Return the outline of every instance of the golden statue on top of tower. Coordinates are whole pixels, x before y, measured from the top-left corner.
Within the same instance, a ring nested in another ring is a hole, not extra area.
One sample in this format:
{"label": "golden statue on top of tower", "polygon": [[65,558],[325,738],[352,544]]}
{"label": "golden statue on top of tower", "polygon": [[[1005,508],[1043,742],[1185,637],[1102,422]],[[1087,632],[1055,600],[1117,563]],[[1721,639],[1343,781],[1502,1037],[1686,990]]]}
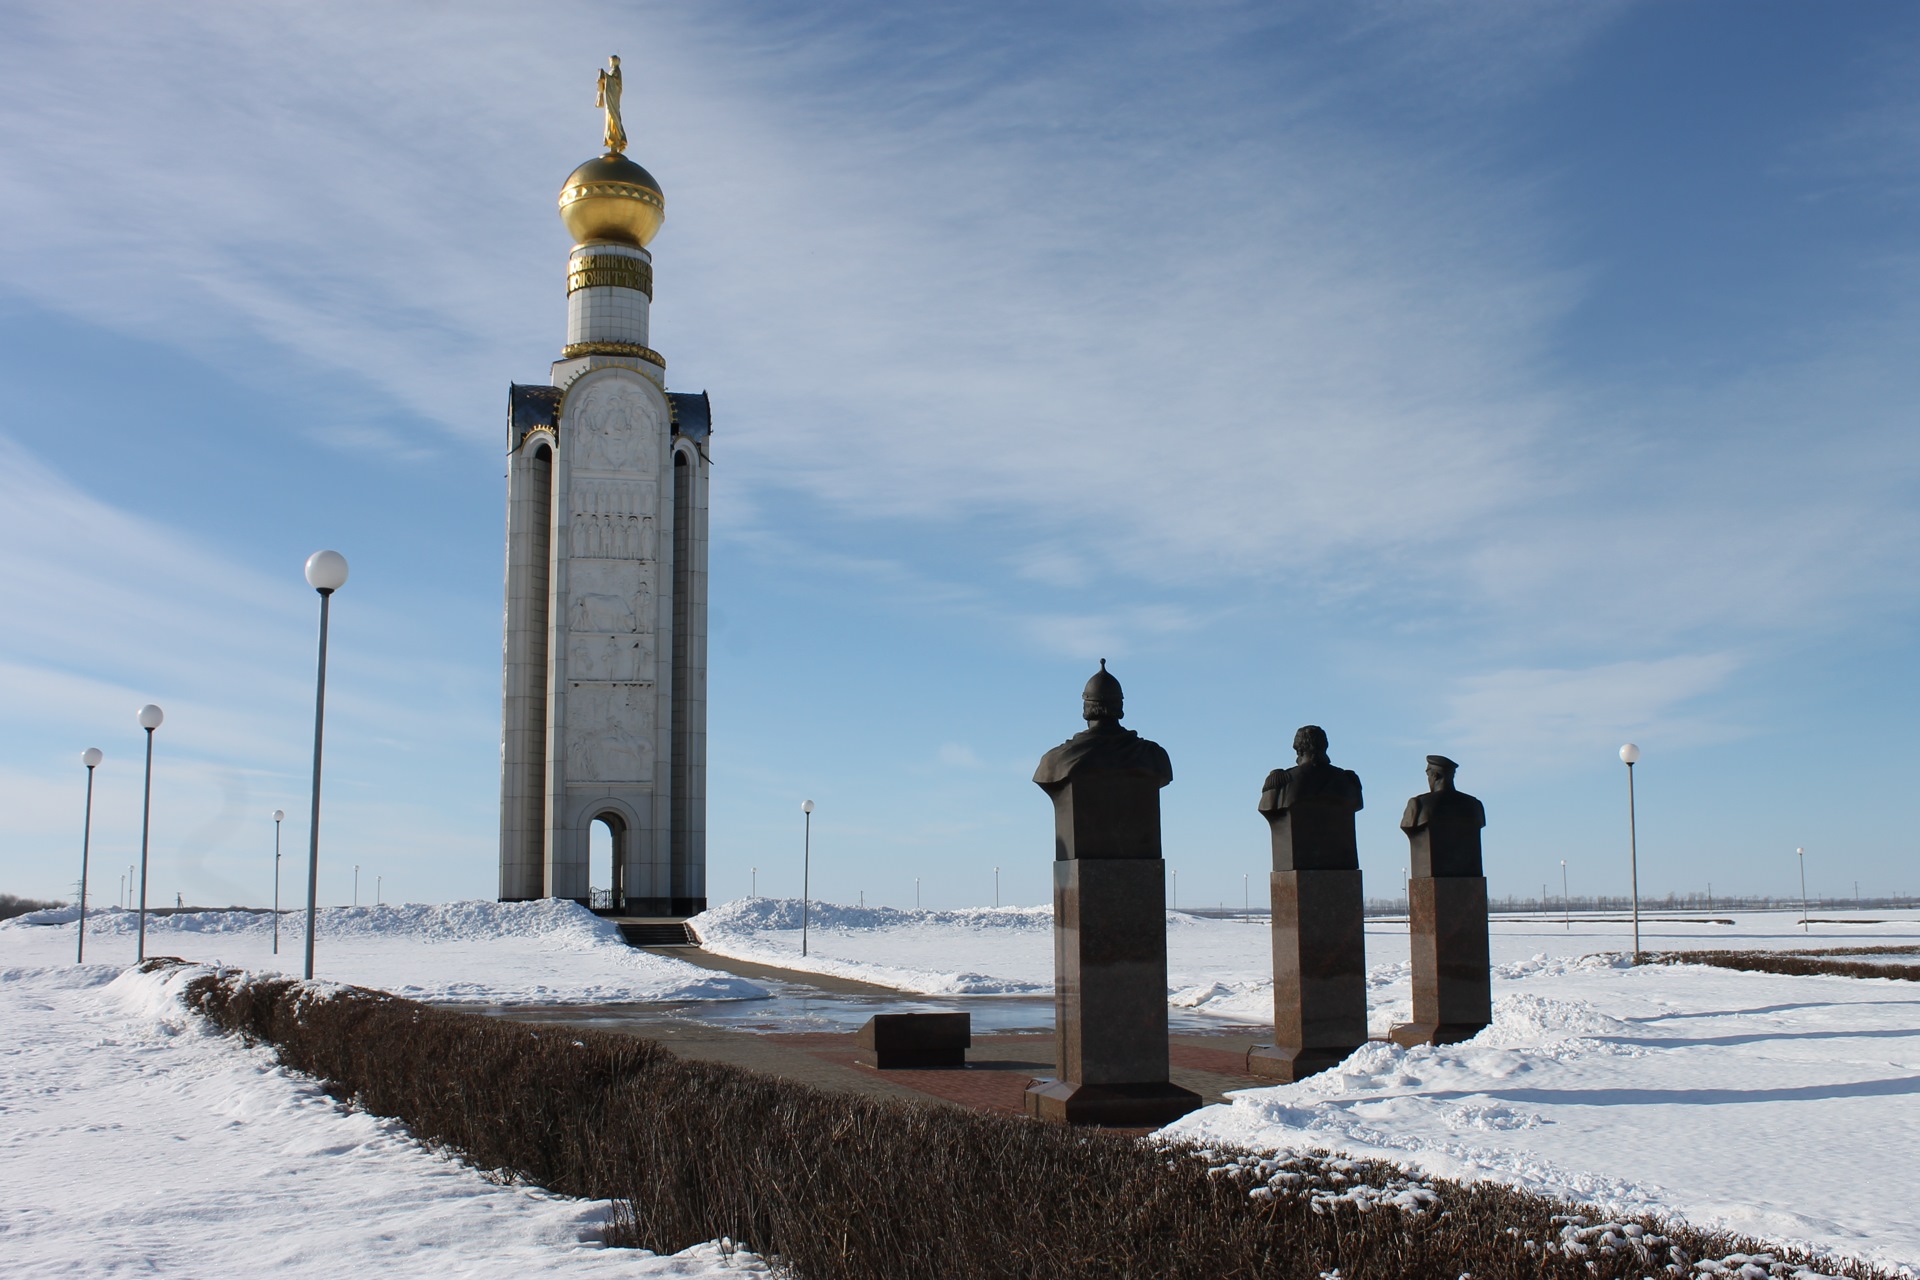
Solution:
{"label": "golden statue on top of tower", "polygon": [[609,55],[609,68],[599,73],[596,105],[603,107],[605,112],[605,144],[609,154],[624,154],[628,143],[621,116],[622,75],[618,55]]}

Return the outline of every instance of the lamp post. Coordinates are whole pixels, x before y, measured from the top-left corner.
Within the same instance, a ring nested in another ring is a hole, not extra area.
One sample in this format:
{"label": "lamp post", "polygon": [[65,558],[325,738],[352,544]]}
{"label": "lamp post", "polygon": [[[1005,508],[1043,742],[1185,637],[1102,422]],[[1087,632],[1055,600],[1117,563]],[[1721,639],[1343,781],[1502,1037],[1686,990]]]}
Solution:
{"label": "lamp post", "polygon": [[1806,885],[1804,861],[1804,847],[1796,847],[1796,853],[1799,863],[1802,892],[1803,918],[1803,933],[1809,932],[1809,924],[1808,920],[1809,910]]}
{"label": "lamp post", "polygon": [[1243,872],[1243,917],[1250,917],[1250,875]]}
{"label": "lamp post", "polygon": [[320,596],[320,612],[310,824],[309,879],[307,907],[304,978],[313,978],[317,904],[318,852],[327,647],[330,597],[348,578],[348,564],[344,557],[335,551],[321,550],[310,556],[305,565],[305,578]]}
{"label": "lamp post", "polygon": [[1565,918],[1565,929],[1570,932],[1570,898],[1568,890],[1568,875],[1567,862],[1564,858],[1560,862],[1563,874],[1563,911]]}
{"label": "lamp post", "polygon": [[915,877],[915,907],[917,911],[921,908],[921,881],[919,877]]}
{"label": "lamp post", "polygon": [[272,812],[275,833],[274,842],[273,940],[272,953],[278,955],[280,911],[281,824],[285,815],[283,810],[277,809]]}
{"label": "lamp post", "polygon": [[750,898],[757,898],[757,866],[750,867]]}
{"label": "lamp post", "polygon": [[994,894],[993,903],[996,910],[999,905],[999,886],[1000,868],[996,865],[993,869],[994,879]]}
{"label": "lamp post", "polygon": [[803,843],[803,957],[808,955],[808,934],[810,891],[810,816],[815,807],[812,799],[805,799],[802,804],[804,828]]}
{"label": "lamp post", "polygon": [[383,906],[383,875],[376,875],[376,906]]}
{"label": "lamp post", "polygon": [[88,869],[90,850],[90,820],[94,770],[103,758],[103,753],[97,748],[88,748],[83,752],[82,761],[87,771],[86,797],[83,824],[83,855],[79,891],[79,909],[76,963],[84,963],[84,939]]}
{"label": "lamp post", "polygon": [[1630,848],[1630,871],[1632,895],[1633,935],[1634,942],[1633,953],[1636,964],[1640,953],[1640,924],[1637,888],[1637,830],[1633,773],[1633,767],[1640,757],[1640,751],[1636,744],[1628,743],[1619,748],[1619,757],[1627,767],[1629,786]]}
{"label": "lamp post", "polygon": [[1169,905],[1171,909],[1177,910],[1178,899],[1177,884],[1177,869],[1170,871],[1171,880],[1170,897]]}
{"label": "lamp post", "polygon": [[357,909],[358,878],[360,870],[359,864],[354,864],[353,871],[353,890],[352,905]]}
{"label": "lamp post", "polygon": [[144,962],[144,938],[148,873],[151,785],[154,732],[164,721],[164,712],[158,705],[147,704],[137,711],[137,721],[146,734],[146,755],[139,879],[139,894],[136,963]]}

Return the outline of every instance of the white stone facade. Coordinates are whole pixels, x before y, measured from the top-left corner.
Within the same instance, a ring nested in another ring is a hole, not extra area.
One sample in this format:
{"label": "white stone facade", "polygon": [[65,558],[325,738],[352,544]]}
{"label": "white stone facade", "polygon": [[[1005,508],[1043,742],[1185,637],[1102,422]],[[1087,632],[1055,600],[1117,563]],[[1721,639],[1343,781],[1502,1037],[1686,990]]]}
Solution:
{"label": "white stone facade", "polygon": [[[645,249],[596,241],[576,248],[570,258],[567,356],[554,365],[551,388],[513,388],[509,468],[502,751],[501,899],[564,897],[638,915],[686,915],[704,909],[708,427],[705,396],[669,396],[659,358],[647,349],[652,263]],[[606,867],[590,865],[590,827],[598,820],[613,829],[613,854]]]}

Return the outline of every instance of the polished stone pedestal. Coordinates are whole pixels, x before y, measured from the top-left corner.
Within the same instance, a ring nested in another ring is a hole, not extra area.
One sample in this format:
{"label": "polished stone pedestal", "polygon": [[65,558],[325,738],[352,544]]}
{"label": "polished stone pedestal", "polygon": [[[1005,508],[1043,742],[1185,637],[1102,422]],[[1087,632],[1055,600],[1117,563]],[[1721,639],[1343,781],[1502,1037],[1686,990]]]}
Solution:
{"label": "polished stone pedestal", "polygon": [[1166,975],[1165,864],[1160,858],[1062,859],[1054,863],[1056,986],[1056,1078],[1037,1082],[1024,1096],[1028,1115],[1071,1123],[1130,1127],[1163,1125],[1202,1105],[1199,1095],[1170,1082]]}
{"label": "polished stone pedestal", "polygon": [[1390,1038],[1402,1045],[1453,1043],[1471,1038],[1491,1022],[1491,1009],[1487,882],[1482,876],[1413,877],[1409,882],[1413,1001],[1412,1022],[1393,1027]]}
{"label": "polished stone pedestal", "polygon": [[1275,1041],[1248,1052],[1247,1073],[1291,1083],[1337,1064],[1367,1041],[1362,875],[1358,869],[1277,871],[1271,874],[1274,967]]}

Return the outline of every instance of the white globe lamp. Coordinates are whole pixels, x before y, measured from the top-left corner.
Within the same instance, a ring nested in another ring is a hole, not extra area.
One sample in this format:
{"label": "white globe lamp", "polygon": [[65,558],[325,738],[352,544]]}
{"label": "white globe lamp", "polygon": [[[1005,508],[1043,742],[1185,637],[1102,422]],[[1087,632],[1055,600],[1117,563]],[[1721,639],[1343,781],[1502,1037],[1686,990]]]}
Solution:
{"label": "white globe lamp", "polygon": [[334,550],[323,550],[313,553],[306,562],[305,571],[306,579],[315,590],[324,593],[331,593],[344,585],[349,575],[349,566],[344,556]]}

